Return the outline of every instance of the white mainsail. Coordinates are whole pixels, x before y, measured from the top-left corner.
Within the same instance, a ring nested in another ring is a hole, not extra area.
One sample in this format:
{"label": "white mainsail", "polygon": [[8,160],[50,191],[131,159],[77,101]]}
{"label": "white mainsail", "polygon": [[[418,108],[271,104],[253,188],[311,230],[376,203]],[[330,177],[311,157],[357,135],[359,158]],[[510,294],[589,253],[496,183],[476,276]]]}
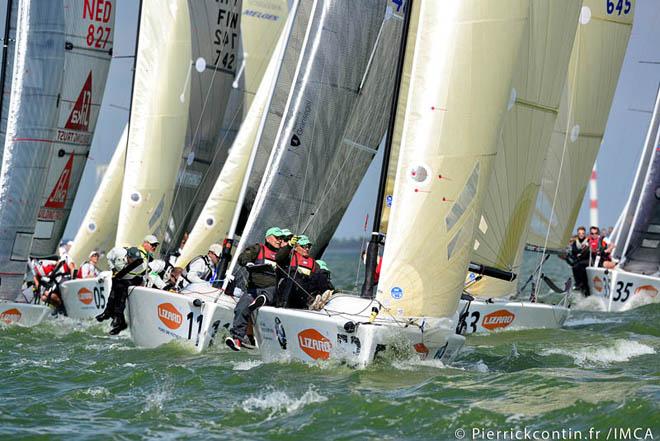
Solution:
{"label": "white mainsail", "polygon": [[14,9],[17,25],[15,53],[5,135],[0,180],[0,299],[12,299],[17,297],[26,269],[35,229],[39,198],[45,186],[50,155],[44,153],[56,137],[58,106],[57,98],[62,84],[64,61],[64,27],[63,4],[61,0],[41,1],[20,0]]}
{"label": "white mainsail", "polygon": [[408,95],[403,102],[405,106],[397,173],[377,299],[396,316],[413,316],[441,317],[454,315],[462,289],[473,244],[473,235],[496,148],[523,33],[528,17],[528,2],[515,0],[494,2],[479,0],[444,2],[428,0],[413,3],[408,43],[414,58],[402,75],[409,80]]}
{"label": "white mainsail", "polygon": [[185,142],[190,94],[190,77],[194,62],[191,58],[191,41],[190,18],[187,0],[171,0],[165,5],[159,0],[143,0],[141,9],[140,28],[128,138],[122,194],[117,230],[116,245],[129,246],[138,244],[146,234],[154,234],[162,236],[172,200],[176,177]]}
{"label": "white mainsail", "polygon": [[124,167],[126,155],[127,135],[128,128],[125,126],[121,137],[116,147],[112,158],[88,210],[76,235],[69,253],[74,262],[82,262],[86,260],[90,251],[96,250],[105,252],[114,246],[124,174]]}
{"label": "white mainsail", "polygon": [[[518,273],[522,259],[528,228],[540,186],[544,163],[557,115],[578,21],[582,1],[571,0],[530,0],[530,20],[525,32],[514,76],[512,92],[509,103],[510,110],[506,115],[499,141],[493,170],[484,201],[484,206],[475,237],[475,248],[472,259],[476,263]],[[517,281],[509,282],[488,277],[483,278],[469,285],[469,294],[498,297],[515,294]]]}
{"label": "white mainsail", "polygon": [[606,2],[598,0],[584,0],[560,106],[559,114],[552,134],[539,194],[528,237],[528,244],[542,249],[563,250],[567,245],[580,209],[594,162],[601,144],[611,105],[632,28],[635,1],[618,2]]}
{"label": "white mainsail", "polygon": [[51,161],[45,188],[41,196],[39,213],[31,253],[32,257],[44,257],[56,254],[58,244],[62,237],[80,181],[89,151],[97,120],[110,64],[113,45],[115,2],[107,1],[93,8],[91,2],[82,0],[64,0],[65,38],[65,54],[64,79],[59,100],[59,111],[56,142],[50,145]]}

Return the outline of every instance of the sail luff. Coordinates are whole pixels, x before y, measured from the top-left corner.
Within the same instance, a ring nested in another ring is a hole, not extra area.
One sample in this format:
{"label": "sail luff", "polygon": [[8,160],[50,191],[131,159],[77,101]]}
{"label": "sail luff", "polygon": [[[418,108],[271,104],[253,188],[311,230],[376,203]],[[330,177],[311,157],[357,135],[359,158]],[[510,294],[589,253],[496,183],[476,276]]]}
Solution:
{"label": "sail luff", "polygon": [[132,98],[125,171],[116,241],[118,246],[128,246],[138,244],[146,234],[156,234],[162,238],[173,195],[176,177],[185,142],[190,94],[190,77],[193,66],[191,51],[190,17],[187,0],[172,0],[166,8],[157,0],[143,0],[135,78],[135,92]]}
{"label": "sail luff", "polygon": [[[577,26],[581,3],[573,0],[530,0],[530,21],[525,31],[514,77],[512,93],[509,103],[511,110],[507,113],[499,140],[497,153],[475,239],[475,249],[472,260],[477,263],[516,273],[520,266],[530,220],[540,185],[544,161],[558,112],[562,92]],[[484,277],[470,284],[469,292],[474,295],[485,295],[489,297],[499,297],[514,294],[518,283]]]}
{"label": "sail luff", "polygon": [[408,37],[414,40],[414,48],[398,166],[377,299],[394,316],[414,317],[418,316],[441,317],[454,315],[461,294],[473,243],[473,234],[497,145],[497,138],[507,106],[515,63],[528,17],[528,1],[493,2],[474,0],[469,1],[441,2],[423,0],[413,3],[412,20],[418,32]]}
{"label": "sail luff", "polygon": [[[266,116],[266,110],[270,107],[270,103],[283,57],[285,47],[293,21],[290,16],[285,25],[285,29],[280,36],[272,57],[268,64],[261,83],[242,124],[228,157],[205,205],[177,261],[177,266],[184,266],[193,257],[204,253],[207,246],[225,236],[232,239],[234,235],[248,183],[247,175],[251,172],[260,138],[263,132]],[[290,13],[295,14],[297,7],[297,0]]]}

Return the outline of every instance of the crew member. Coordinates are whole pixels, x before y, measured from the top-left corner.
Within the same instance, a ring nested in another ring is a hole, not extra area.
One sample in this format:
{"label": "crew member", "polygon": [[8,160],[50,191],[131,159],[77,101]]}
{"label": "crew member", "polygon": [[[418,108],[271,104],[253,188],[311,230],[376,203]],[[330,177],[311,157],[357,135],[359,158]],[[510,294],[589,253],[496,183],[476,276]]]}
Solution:
{"label": "crew member", "polygon": [[99,253],[96,251],[92,251],[89,255],[88,260],[81,265],[79,269],[77,274],[77,278],[82,279],[90,278],[94,278],[98,277],[99,272],[97,266],[98,265]]}
{"label": "crew member", "polygon": [[188,264],[182,274],[184,288],[188,285],[192,283],[214,282],[216,277],[216,268],[222,252],[222,245],[215,243],[209,246],[207,254],[198,256],[192,259]]}
{"label": "crew member", "polygon": [[234,310],[234,318],[230,332],[231,336],[226,339],[226,344],[233,350],[238,351],[243,347],[249,348],[253,346],[247,335],[248,326],[252,310],[253,311],[265,304],[274,304],[278,274],[277,269],[276,256],[283,243],[286,236],[279,227],[272,227],[265,232],[265,243],[258,243],[246,248],[238,257],[238,264],[246,268],[249,274],[246,291],[241,297]]}
{"label": "crew member", "polygon": [[[95,318],[100,322],[112,318],[112,326],[109,335],[117,335],[128,327],[124,315],[129,287],[142,285],[149,269],[149,264],[153,259],[153,254],[159,243],[156,237],[152,235],[146,235],[140,247],[132,247],[125,250],[124,255],[121,248],[114,248],[108,255],[108,259],[113,267],[112,286],[106,309]],[[125,267],[122,261],[121,255],[125,256]]]}
{"label": "crew member", "polygon": [[308,237],[303,235],[293,237],[289,244],[282,247],[278,252],[276,257],[276,261],[279,267],[282,268],[285,275],[278,284],[278,291],[277,296],[279,305],[284,307],[301,309],[306,307],[314,298],[309,290],[309,285],[312,280],[311,277],[314,273],[319,271],[319,267],[315,260],[309,254],[312,244]]}
{"label": "crew member", "polygon": [[319,310],[323,308],[332,295],[335,288],[334,287],[331,281],[331,272],[326,262],[322,260],[315,260],[320,270],[312,273],[306,286],[307,291],[315,298],[309,303],[309,309],[314,310]]}
{"label": "crew member", "polygon": [[575,289],[582,291],[585,296],[589,295],[586,269],[589,265],[590,255],[590,243],[589,239],[586,235],[586,228],[581,226],[577,230],[577,236],[574,237],[570,245],[570,249],[567,261],[571,266],[575,282]]}

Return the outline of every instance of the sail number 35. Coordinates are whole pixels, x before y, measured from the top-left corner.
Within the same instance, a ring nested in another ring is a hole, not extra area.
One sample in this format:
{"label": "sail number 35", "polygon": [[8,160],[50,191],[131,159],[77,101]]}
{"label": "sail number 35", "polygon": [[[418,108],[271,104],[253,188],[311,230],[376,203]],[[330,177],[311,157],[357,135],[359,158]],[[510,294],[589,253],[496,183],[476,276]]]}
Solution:
{"label": "sail number 35", "polygon": [[628,15],[632,8],[632,4],[630,0],[606,0],[607,14],[612,16],[616,11],[618,16],[622,14]]}

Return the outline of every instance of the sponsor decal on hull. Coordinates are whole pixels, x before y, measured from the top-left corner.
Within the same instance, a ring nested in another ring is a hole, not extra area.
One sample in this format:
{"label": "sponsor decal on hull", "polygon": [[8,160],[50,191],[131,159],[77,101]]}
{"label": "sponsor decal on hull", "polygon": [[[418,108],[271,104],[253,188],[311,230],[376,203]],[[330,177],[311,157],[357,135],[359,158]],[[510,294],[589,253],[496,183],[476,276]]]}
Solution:
{"label": "sponsor decal on hull", "polygon": [[175,330],[179,328],[183,322],[183,316],[173,304],[169,303],[161,303],[157,308],[158,317],[163,324],[170,329]]}
{"label": "sponsor decal on hull", "polygon": [[634,294],[635,295],[651,297],[656,297],[658,293],[658,289],[656,288],[652,285],[642,285],[635,289]]}
{"label": "sponsor decal on hull", "polygon": [[332,347],[331,341],[318,331],[312,328],[301,331],[298,335],[299,348],[314,360],[321,359],[325,360],[329,358]]}
{"label": "sponsor decal on hull", "polygon": [[482,323],[482,325],[485,329],[492,330],[504,328],[508,327],[515,320],[515,316],[516,315],[507,310],[503,309],[502,310],[498,310],[484,316]]}
{"label": "sponsor decal on hull", "polygon": [[21,319],[22,315],[20,311],[15,308],[13,308],[0,312],[0,322],[5,322],[3,323],[8,324],[17,323]]}
{"label": "sponsor decal on hull", "polygon": [[83,287],[78,292],[78,297],[80,302],[86,305],[90,305],[92,303],[93,299],[93,292],[88,289]]}
{"label": "sponsor decal on hull", "polygon": [[594,276],[592,280],[594,289],[599,293],[603,291],[603,280],[598,276]]}

